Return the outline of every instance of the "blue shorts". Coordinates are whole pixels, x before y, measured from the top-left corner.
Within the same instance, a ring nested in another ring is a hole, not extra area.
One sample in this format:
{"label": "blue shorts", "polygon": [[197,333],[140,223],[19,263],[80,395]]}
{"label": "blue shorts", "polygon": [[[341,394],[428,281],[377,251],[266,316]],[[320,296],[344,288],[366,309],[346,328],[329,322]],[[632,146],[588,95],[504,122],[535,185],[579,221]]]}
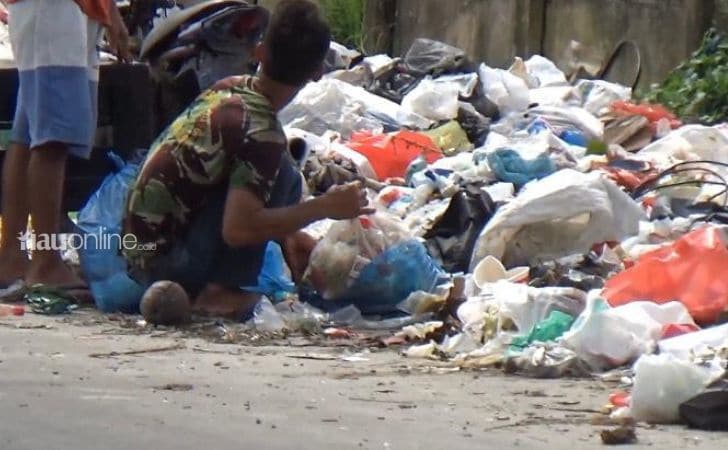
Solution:
{"label": "blue shorts", "polygon": [[73,0],[25,0],[9,5],[9,21],[10,39],[19,75],[18,100],[10,141],[34,148],[50,142],[66,143],[71,154],[83,158],[89,158],[93,144],[97,122],[98,57],[96,46],[100,37],[101,25],[89,19]]}

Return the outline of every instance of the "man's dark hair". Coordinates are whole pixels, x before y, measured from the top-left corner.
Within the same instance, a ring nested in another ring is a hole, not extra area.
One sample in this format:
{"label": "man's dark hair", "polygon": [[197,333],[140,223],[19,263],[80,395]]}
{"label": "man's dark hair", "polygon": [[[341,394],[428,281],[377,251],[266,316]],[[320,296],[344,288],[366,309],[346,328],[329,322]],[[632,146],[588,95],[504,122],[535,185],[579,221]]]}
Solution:
{"label": "man's dark hair", "polygon": [[289,85],[298,86],[307,82],[321,67],[330,45],[331,33],[328,25],[322,16],[318,6],[308,0],[284,0],[279,3],[274,12],[264,40],[267,51],[267,62],[263,68],[265,75],[278,82]]}

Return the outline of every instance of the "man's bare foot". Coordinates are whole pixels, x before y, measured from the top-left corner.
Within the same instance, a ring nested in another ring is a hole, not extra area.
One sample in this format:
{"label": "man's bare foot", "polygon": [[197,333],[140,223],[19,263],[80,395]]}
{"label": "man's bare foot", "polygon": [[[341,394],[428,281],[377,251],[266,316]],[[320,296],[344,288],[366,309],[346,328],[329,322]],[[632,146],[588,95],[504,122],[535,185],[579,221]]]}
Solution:
{"label": "man's bare foot", "polygon": [[197,314],[228,318],[238,320],[251,310],[257,304],[261,297],[259,294],[249,293],[237,290],[231,290],[222,286],[214,284],[208,284],[206,288],[199,294],[195,300],[193,307],[193,311]]}
{"label": "man's bare foot", "polygon": [[43,284],[55,286],[65,286],[84,285],[83,280],[76,275],[73,270],[60,259],[48,261],[44,261],[39,258],[32,261],[26,273],[26,282],[28,285],[39,284]]}
{"label": "man's bare foot", "polygon": [[76,298],[80,303],[93,303],[93,299],[85,281],[81,278],[66,264],[60,258],[34,258],[31,262],[25,277],[25,282],[26,286],[32,286],[38,284],[54,287],[64,290],[69,294]]}

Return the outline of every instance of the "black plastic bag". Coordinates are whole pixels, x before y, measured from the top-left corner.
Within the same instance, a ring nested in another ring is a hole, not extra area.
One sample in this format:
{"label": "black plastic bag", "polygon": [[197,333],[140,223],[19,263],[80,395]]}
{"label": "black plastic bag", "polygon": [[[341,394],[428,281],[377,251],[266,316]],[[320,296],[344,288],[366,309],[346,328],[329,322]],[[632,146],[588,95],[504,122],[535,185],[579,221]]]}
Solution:
{"label": "black plastic bag", "polygon": [[383,74],[375,79],[369,91],[379,96],[400,104],[405,95],[417,86],[421,78],[415,76],[403,71],[401,67],[394,67],[393,69]]}
{"label": "black plastic bag", "polygon": [[467,54],[462,50],[442,42],[421,38],[416,39],[408,51],[404,58],[404,62],[409,72],[417,76],[431,75],[434,77],[447,73],[474,72],[472,62],[468,59]]}
{"label": "black plastic bag", "polygon": [[728,386],[726,381],[722,381],[719,387],[712,388],[681,404],[679,408],[680,416],[690,427],[710,431],[728,431]]}
{"label": "black plastic bag", "polygon": [[468,272],[470,262],[475,244],[482,230],[495,212],[496,206],[488,194],[477,187],[470,187],[462,190],[454,195],[448,208],[443,215],[425,235],[427,249],[433,257],[441,263],[443,268],[449,273]]}
{"label": "black plastic bag", "polygon": [[457,119],[458,122],[466,133],[469,141],[473,143],[476,147],[480,147],[484,145],[490,129],[491,120],[479,113],[471,104],[463,102],[459,102],[459,107]]}

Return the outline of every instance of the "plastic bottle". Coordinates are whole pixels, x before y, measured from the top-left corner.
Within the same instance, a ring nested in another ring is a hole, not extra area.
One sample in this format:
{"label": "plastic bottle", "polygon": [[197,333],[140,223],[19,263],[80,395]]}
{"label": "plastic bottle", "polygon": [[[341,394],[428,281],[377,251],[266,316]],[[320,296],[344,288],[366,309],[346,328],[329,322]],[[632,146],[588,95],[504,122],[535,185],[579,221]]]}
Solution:
{"label": "plastic bottle", "polygon": [[13,316],[23,316],[25,313],[25,308],[20,305],[0,305],[0,317]]}

